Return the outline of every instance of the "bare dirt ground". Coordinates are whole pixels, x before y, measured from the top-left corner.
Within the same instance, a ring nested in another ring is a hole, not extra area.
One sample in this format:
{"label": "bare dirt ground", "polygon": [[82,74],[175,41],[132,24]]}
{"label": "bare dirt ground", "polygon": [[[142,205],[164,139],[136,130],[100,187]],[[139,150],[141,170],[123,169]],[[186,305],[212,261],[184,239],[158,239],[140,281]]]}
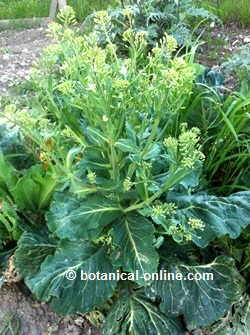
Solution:
{"label": "bare dirt ground", "polygon": [[[90,326],[84,318],[80,316],[73,318],[61,318],[51,311],[51,310],[47,304],[38,303],[26,292],[22,292],[22,285],[13,284],[9,285],[6,285],[0,289],[0,334],[8,335],[12,334],[19,335],[96,335],[100,334],[94,328]],[[13,333],[9,332],[12,327]]]}
{"label": "bare dirt ground", "polygon": [[40,54],[42,49],[47,46],[50,42],[47,36],[47,27],[40,27],[27,30],[18,31],[12,30],[0,31],[0,94],[6,94],[10,88],[14,86],[22,80],[28,79],[30,69]]}
{"label": "bare dirt ground", "polygon": [[234,54],[238,53],[241,47],[245,45],[250,43],[250,27],[243,28],[235,23],[231,23],[223,26],[219,25],[210,30],[201,38],[207,42],[201,47],[201,53],[199,57],[199,61],[210,67],[214,66],[218,66],[222,64],[226,60]]}
{"label": "bare dirt ground", "polygon": [[[198,58],[199,63],[216,70],[220,71],[220,66],[231,57],[235,54],[239,53],[241,48],[245,46],[250,44],[250,27],[241,27],[235,23],[231,23],[223,26],[219,25],[207,31],[201,39],[206,42],[197,50],[199,51]],[[225,85],[230,91],[234,90],[237,86],[237,80],[232,73],[226,74],[224,72],[225,80]]]}

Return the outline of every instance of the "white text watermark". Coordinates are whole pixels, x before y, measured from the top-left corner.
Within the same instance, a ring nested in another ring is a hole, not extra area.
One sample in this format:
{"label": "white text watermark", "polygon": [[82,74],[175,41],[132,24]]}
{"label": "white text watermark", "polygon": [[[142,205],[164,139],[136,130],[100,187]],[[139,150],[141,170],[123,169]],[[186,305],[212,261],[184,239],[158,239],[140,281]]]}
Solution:
{"label": "white text watermark", "polygon": [[79,279],[83,281],[89,280],[106,281],[112,281],[110,280],[119,281],[119,280],[126,281],[126,280],[137,281],[143,279],[146,281],[157,281],[162,280],[166,281],[177,280],[181,281],[183,280],[194,281],[199,281],[203,280],[210,281],[214,280],[214,274],[207,272],[197,272],[193,273],[191,272],[184,274],[180,272],[169,272],[166,270],[161,270],[157,273],[146,273],[141,274],[138,270],[129,273],[118,270],[114,272],[86,272],[82,270],[77,272],[73,269],[68,269],[65,273],[66,279],[70,280],[74,280]]}

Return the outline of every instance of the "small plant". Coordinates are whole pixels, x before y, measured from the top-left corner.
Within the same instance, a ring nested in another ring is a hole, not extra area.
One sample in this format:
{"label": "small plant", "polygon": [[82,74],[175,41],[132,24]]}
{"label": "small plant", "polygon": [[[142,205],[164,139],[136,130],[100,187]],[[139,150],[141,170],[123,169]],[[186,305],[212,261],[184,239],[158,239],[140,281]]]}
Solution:
{"label": "small plant", "polygon": [[[0,252],[14,246],[13,241],[17,241],[21,235],[23,226],[32,224],[33,220],[29,214],[43,210],[48,205],[50,197],[56,185],[56,183],[51,176],[49,171],[44,170],[42,164],[35,164],[31,154],[28,153],[19,131],[17,127],[13,127],[7,123],[5,118],[5,124],[0,125],[1,134],[0,137],[0,233]],[[15,110],[15,106],[9,105],[6,110]]]}
{"label": "small plant", "polygon": [[239,52],[228,58],[228,60],[221,65],[222,69],[226,72],[233,73],[236,75],[240,82],[244,81],[249,83],[250,81],[250,43],[246,45],[239,50]]}

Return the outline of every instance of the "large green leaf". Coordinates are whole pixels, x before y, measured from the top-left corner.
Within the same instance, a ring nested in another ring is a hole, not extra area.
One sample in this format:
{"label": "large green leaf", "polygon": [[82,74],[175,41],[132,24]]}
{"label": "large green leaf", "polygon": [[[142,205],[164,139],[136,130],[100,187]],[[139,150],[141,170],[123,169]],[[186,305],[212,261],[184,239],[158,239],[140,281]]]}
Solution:
{"label": "large green leaf", "polygon": [[139,149],[140,150],[132,140],[128,139],[119,139],[115,144],[117,148],[119,148],[122,152],[135,153],[139,153]]}
{"label": "large green leaf", "polygon": [[194,218],[201,219],[205,225],[204,230],[197,230],[193,235],[193,240],[199,247],[203,247],[207,246],[209,242],[216,238],[227,234],[234,239],[239,236],[243,228],[250,224],[250,192],[247,191],[243,192],[239,192],[226,197],[218,197],[205,194],[184,195],[178,194],[173,194],[167,198],[169,200],[175,202],[179,208],[179,209],[176,213],[175,217],[180,223],[185,222],[190,218]]}
{"label": "large green leaf", "polygon": [[[107,250],[103,248],[98,248],[89,242],[85,241],[75,241],[75,242],[63,240],[60,243],[54,255],[48,256],[41,266],[40,272],[31,278],[26,279],[26,283],[31,290],[40,300],[45,301],[51,300],[52,307],[60,314],[65,315],[70,315],[78,312],[83,313],[91,311],[97,306],[101,305],[112,295],[117,283],[115,280],[96,280],[87,279],[83,274],[110,273],[114,270],[107,256]],[[73,273],[77,277],[73,280],[69,280],[67,276]]]}
{"label": "large green leaf", "polygon": [[60,238],[77,239],[94,238],[98,236],[104,227],[121,215],[121,210],[117,202],[103,197],[101,195],[89,197],[88,200],[79,200],[69,195],[63,193],[57,195],[54,202],[51,207],[50,211],[47,216],[47,220],[49,228],[51,231],[56,233]]}
{"label": "large green leaf", "polygon": [[7,243],[8,240],[18,240],[20,237],[21,233],[20,226],[21,222],[22,222],[20,218],[17,214],[15,206],[7,201],[0,199],[1,200],[0,207],[0,232],[1,230],[0,239],[4,242],[2,243]]}
{"label": "large green leaf", "polygon": [[100,130],[96,128],[88,126],[84,129],[84,133],[91,144],[98,146],[104,145],[108,145],[106,144],[109,143],[108,137],[107,139]]}
{"label": "large green leaf", "polygon": [[134,273],[138,272],[138,283],[145,285],[144,274],[149,273],[156,272],[158,265],[158,254],[153,246],[154,234],[154,227],[151,222],[142,216],[141,215],[131,214],[126,217],[115,225],[113,229],[113,242],[117,245],[117,249],[114,263],[121,265],[123,270]]}
{"label": "large green leaf", "polygon": [[41,165],[36,165],[28,169],[23,177],[19,179],[15,187],[11,191],[12,194],[19,208],[23,209],[34,210],[41,209],[47,207],[49,203],[57,183],[56,181],[50,174],[43,170]]}
{"label": "large green leaf", "polygon": [[17,269],[21,276],[27,279],[33,277],[39,270],[42,263],[46,257],[54,253],[56,248],[56,242],[49,237],[47,230],[43,229],[39,229],[36,233],[28,232],[24,232],[22,236],[18,242],[18,247],[15,253],[15,264]]}
{"label": "large green leaf", "polygon": [[27,168],[32,162],[32,157],[27,154],[25,147],[23,138],[20,131],[17,127],[10,123],[5,119],[4,120],[0,118],[0,152],[2,152],[6,159],[12,166],[18,170],[22,170],[23,168]]}
{"label": "large green leaf", "polygon": [[143,297],[135,294],[131,295],[125,294],[119,298],[112,308],[105,322],[102,334],[105,335],[172,335],[183,335],[184,332],[179,322],[175,319],[168,318],[166,315],[161,312],[151,303]]}
{"label": "large green leaf", "polygon": [[7,190],[8,189],[10,189],[15,186],[15,185],[17,181],[17,176],[16,171],[11,164],[7,162],[3,154],[0,151],[0,187]]}
{"label": "large green leaf", "polygon": [[[190,266],[179,263],[166,265],[162,267],[162,273],[171,273],[170,279],[160,278],[153,283],[151,287],[147,288],[148,295],[152,298],[161,298],[160,308],[162,312],[173,317],[183,315],[188,326],[192,328],[209,325],[219,319],[229,310],[231,306],[239,297],[241,292],[239,278],[238,274],[234,268],[233,259],[221,256],[215,259],[211,264],[194,266]],[[189,274],[197,274],[201,280],[190,280]],[[208,273],[211,277],[210,280],[206,277]],[[173,280],[171,275],[175,275]]]}
{"label": "large green leaf", "polygon": [[142,160],[152,160],[158,158],[161,152],[161,145],[160,147],[159,143],[151,143],[148,147],[145,153],[142,158],[144,159]]}
{"label": "large green leaf", "polygon": [[79,161],[78,168],[82,170],[83,171],[89,169],[93,169],[94,171],[98,171],[98,174],[102,173],[106,174],[108,169],[111,167],[110,162],[104,157],[103,156],[102,152],[96,151],[98,150],[93,150],[93,148],[86,148],[84,151],[84,155],[82,159]]}

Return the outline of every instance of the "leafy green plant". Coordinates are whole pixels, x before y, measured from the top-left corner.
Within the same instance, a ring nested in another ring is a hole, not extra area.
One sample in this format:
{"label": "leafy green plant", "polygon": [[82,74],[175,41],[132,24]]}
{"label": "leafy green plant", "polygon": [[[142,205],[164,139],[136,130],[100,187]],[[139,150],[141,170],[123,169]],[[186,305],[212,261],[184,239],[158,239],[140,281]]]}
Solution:
{"label": "leafy green plant", "polygon": [[245,81],[249,82],[250,70],[250,55],[249,57],[250,51],[250,44],[248,44],[241,48],[239,52],[228,58],[228,60],[221,65],[222,69],[227,73],[234,73],[238,77],[239,81]]}
{"label": "leafy green plant", "polygon": [[[40,211],[48,206],[50,198],[56,185],[56,181],[52,177],[50,172],[45,170],[41,163],[36,165],[28,152],[17,127],[13,127],[6,122],[1,124],[0,149],[0,229],[1,233],[0,238],[0,249],[3,249],[8,244],[18,240],[22,232],[21,227],[28,221],[34,221],[27,215],[31,212]],[[7,109],[14,111],[13,106],[9,105]]]}
{"label": "leafy green plant", "polygon": [[[68,7],[63,14],[65,22],[63,27],[57,24],[51,25],[51,32],[59,43],[48,48],[38,70],[34,71],[32,84],[37,93],[25,110],[6,109],[6,118],[21,128],[22,134],[42,160],[42,166],[53,175],[58,184],[52,203],[45,216],[47,221],[25,228],[15,253],[15,263],[26,284],[39,300],[49,301],[55,310],[62,315],[70,315],[78,312],[86,313],[103,306],[108,299],[112,299],[114,305],[109,312],[102,330],[104,335],[141,334],[161,334],[182,335],[188,329],[209,325],[224,316],[234,302],[238,301],[242,291],[242,281],[235,267],[233,259],[224,255],[204,259],[203,252],[213,241],[226,235],[233,239],[237,238],[243,229],[248,226],[250,191],[238,192],[226,197],[209,194],[205,188],[203,167],[206,161],[202,149],[199,129],[186,124],[188,106],[192,103],[195,84],[195,68],[190,55],[172,57],[178,43],[167,34],[149,54],[145,34],[128,29],[123,34],[124,41],[127,45],[129,58],[119,58],[116,46],[107,37],[108,45],[101,49],[96,34],[80,36],[66,26],[74,19],[72,10]],[[146,274],[159,273],[160,270],[183,275],[180,280],[164,280],[148,279]],[[188,273],[206,273],[213,275],[213,280],[192,281],[186,280]],[[108,279],[109,273],[130,275],[129,280]],[[80,279],[86,273],[99,274],[103,280]],[[99,17],[99,23],[105,24],[110,18],[103,12]],[[48,175],[43,180],[47,183]]]}
{"label": "leafy green plant", "polygon": [[55,181],[48,172],[44,171],[41,166],[35,165],[19,174],[10,164],[5,161],[2,155],[0,157],[0,169],[1,173],[0,180],[0,198],[1,202],[0,215],[1,243],[5,244],[13,240],[17,240],[20,237],[23,221],[34,221],[26,214],[37,211],[44,209],[48,204],[52,193],[56,185]]}
{"label": "leafy green plant", "polygon": [[[146,40],[149,48],[155,47],[158,41],[163,37],[165,32],[174,37],[177,41],[179,46],[190,46],[194,39],[193,32],[193,28],[201,23],[202,20],[219,21],[217,17],[204,9],[195,7],[193,0],[176,1],[172,0],[167,1],[155,0],[142,2],[138,1],[132,1],[132,4],[123,6],[123,7],[108,11],[110,20],[105,21],[105,19],[99,20],[95,18],[102,14],[94,13],[87,17],[82,26],[86,29],[92,28],[98,33],[100,44],[105,45],[109,39],[119,47],[121,52],[126,52],[122,35],[127,28],[132,28],[134,32],[145,32],[147,36]],[[105,35],[108,31],[108,36]]]}

